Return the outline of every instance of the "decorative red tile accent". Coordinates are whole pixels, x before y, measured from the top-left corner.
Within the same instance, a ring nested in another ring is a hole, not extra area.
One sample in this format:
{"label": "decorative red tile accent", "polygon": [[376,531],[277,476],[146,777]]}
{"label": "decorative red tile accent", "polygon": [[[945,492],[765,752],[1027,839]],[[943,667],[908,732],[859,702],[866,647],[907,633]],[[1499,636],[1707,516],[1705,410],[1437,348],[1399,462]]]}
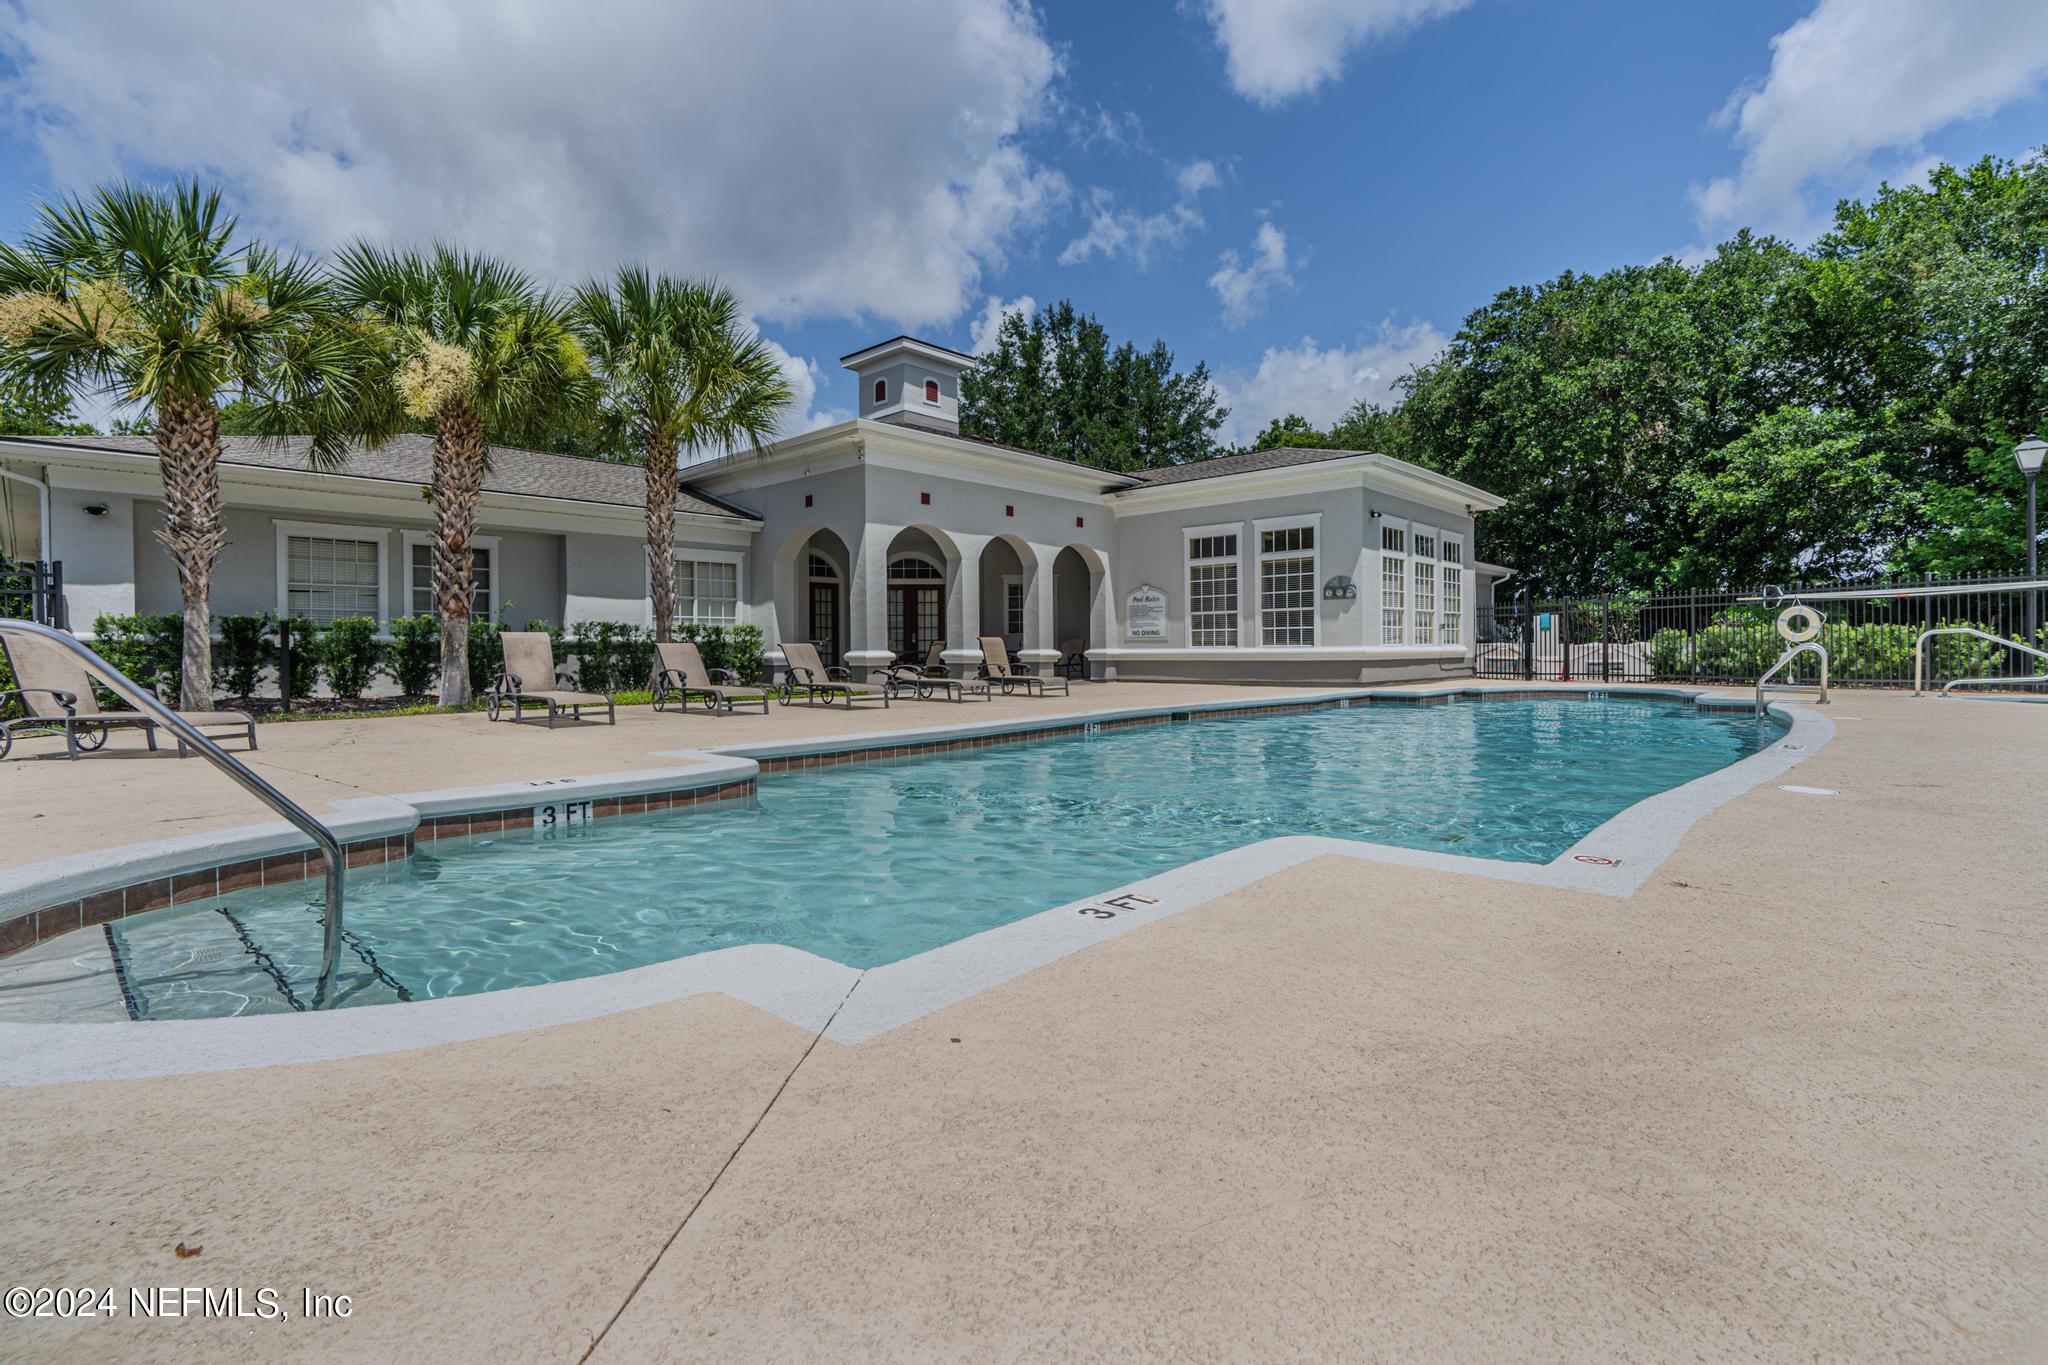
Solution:
{"label": "decorative red tile accent", "polygon": [[214,896],[217,892],[217,874],[215,869],[209,868],[200,871],[176,874],[171,880],[171,904],[181,904]]}
{"label": "decorative red tile accent", "polygon": [[930,505],[931,501],[931,496],[929,492],[920,492],[920,501],[921,505]]}
{"label": "decorative red tile accent", "polygon": [[1005,505],[1005,517],[1014,517],[1014,505]]}
{"label": "decorative red tile accent", "polygon": [[224,866],[218,869],[218,890],[220,894],[263,885],[263,860],[253,859]]}
{"label": "decorative red tile accent", "polygon": [[1081,516],[1077,516],[1075,520],[1076,529],[1084,528],[1084,518]]}
{"label": "decorative red tile accent", "polygon": [[304,851],[267,857],[262,860],[263,883],[267,885],[303,880],[308,876],[308,856]]}
{"label": "decorative red tile accent", "polygon": [[124,889],[118,888],[81,899],[79,903],[81,912],[81,927],[92,927],[120,918],[124,913]]}
{"label": "decorative red tile accent", "polygon": [[37,914],[31,913],[16,918],[0,922],[0,955],[16,952],[31,946],[37,941]]}
{"label": "decorative red tile accent", "polygon": [[73,901],[57,906],[43,909],[36,914],[36,941],[41,942],[81,927],[80,902]]}
{"label": "decorative red tile accent", "polygon": [[807,508],[813,506],[813,495],[808,493],[804,495],[804,506]]}
{"label": "decorative red tile accent", "polygon": [[171,901],[171,881],[166,878],[132,885],[126,888],[125,913],[129,915],[137,914],[169,905]]}

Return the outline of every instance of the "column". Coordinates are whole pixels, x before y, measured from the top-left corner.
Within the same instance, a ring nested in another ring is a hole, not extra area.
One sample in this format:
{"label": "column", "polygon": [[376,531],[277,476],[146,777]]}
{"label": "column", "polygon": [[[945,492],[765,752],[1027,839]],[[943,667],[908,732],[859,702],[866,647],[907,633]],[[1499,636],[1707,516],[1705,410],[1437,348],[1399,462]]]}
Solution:
{"label": "column", "polygon": [[1062,547],[1034,545],[1032,561],[1024,565],[1024,620],[1023,647],[1019,652],[1019,662],[1035,673],[1043,673],[1059,659],[1058,641],[1052,638],[1056,630],[1056,607],[1054,575],[1054,563]]}
{"label": "column", "polygon": [[949,568],[946,598],[946,647],[941,656],[955,677],[974,677],[983,657],[979,644],[980,629],[982,556],[989,542],[989,537],[955,536],[959,558]]}
{"label": "column", "polygon": [[858,679],[872,676],[893,661],[887,636],[887,568],[889,547],[901,528],[866,523],[858,545],[851,546],[852,556],[847,587],[848,646],[843,657]]}

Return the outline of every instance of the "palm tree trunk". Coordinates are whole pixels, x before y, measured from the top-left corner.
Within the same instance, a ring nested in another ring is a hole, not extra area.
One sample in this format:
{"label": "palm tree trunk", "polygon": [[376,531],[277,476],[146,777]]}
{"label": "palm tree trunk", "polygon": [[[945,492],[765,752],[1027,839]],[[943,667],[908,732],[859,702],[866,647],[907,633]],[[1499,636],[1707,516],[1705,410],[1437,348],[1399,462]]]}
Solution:
{"label": "palm tree trunk", "polygon": [[182,598],[183,636],[179,708],[196,712],[212,709],[210,579],[224,545],[219,470],[219,412],[209,397],[168,396],[158,403],[155,436],[165,493],[164,526],[156,533],[171,558],[178,576]]}
{"label": "palm tree trunk", "polygon": [[[433,493],[436,519],[433,547],[435,596],[440,618],[441,670],[440,702],[444,706],[466,706],[471,698],[468,639],[473,593],[472,548],[485,461],[485,447],[481,421],[473,410],[462,407],[441,413],[436,420]],[[552,686],[552,678],[540,685]]]}
{"label": "palm tree trunk", "polygon": [[646,521],[646,539],[655,634],[657,641],[672,641],[677,589],[674,544],[674,525],[678,491],[678,450],[672,438],[650,435],[644,454]]}

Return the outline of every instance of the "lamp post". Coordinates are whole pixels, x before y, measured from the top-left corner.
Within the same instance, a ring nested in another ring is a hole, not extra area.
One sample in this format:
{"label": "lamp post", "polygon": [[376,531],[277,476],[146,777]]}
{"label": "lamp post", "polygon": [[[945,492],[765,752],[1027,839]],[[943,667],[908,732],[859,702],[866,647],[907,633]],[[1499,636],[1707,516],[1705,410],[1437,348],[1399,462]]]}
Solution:
{"label": "lamp post", "polygon": [[[2027,576],[2030,581],[2037,576],[2037,553],[2036,481],[2048,451],[2048,442],[2031,432],[2014,450],[2015,461],[2025,479],[2027,492],[2026,537],[2026,560]],[[2037,593],[2031,587],[2027,591],[2027,644],[2036,644],[2035,636],[2038,628]]]}

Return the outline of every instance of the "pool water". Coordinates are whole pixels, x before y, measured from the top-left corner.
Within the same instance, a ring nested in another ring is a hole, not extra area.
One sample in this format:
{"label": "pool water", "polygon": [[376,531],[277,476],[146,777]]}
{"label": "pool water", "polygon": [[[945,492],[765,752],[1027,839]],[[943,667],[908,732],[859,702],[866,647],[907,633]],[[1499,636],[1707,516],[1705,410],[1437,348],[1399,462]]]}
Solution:
{"label": "pool water", "polygon": [[[782,943],[858,968],[881,965],[1186,862],[1280,835],[1319,835],[1519,862],[1546,863],[1624,807],[1734,762],[1781,737],[1775,723],[1669,700],[1556,698],[1241,715],[763,777],[755,800],[606,820],[550,837],[527,831],[421,843],[411,860],[349,873],[341,1005],[449,996],[590,976],[740,944]],[[110,929],[137,1017],[185,1019],[308,1007],[321,955],[320,882],[250,890],[118,921]]]}

